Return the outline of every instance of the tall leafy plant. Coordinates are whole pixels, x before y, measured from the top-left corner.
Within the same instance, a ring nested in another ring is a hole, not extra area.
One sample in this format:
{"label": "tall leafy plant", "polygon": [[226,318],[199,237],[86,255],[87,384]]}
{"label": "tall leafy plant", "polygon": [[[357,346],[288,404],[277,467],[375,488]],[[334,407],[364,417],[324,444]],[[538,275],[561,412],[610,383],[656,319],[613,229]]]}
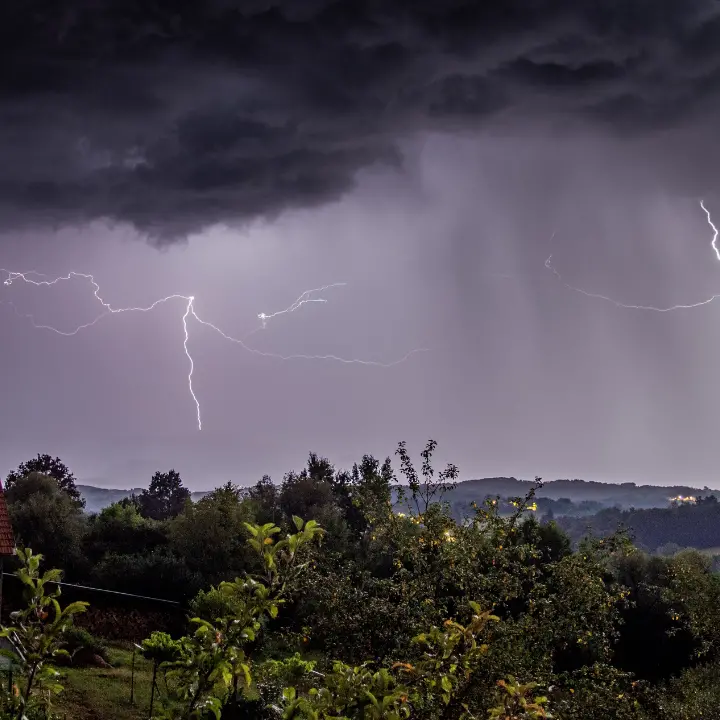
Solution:
{"label": "tall leafy plant", "polygon": [[58,599],[62,591],[57,583],[61,580],[62,572],[56,568],[40,573],[40,566],[44,556],[33,553],[31,549],[17,548],[17,555],[21,564],[15,576],[23,583],[25,607],[11,614],[13,625],[0,627],[0,636],[9,642],[10,648],[0,651],[17,667],[18,681],[17,690],[5,699],[6,709],[12,712],[16,720],[24,720],[41,711],[48,717],[51,709],[51,698],[63,689],[58,672],[52,663],[59,657],[68,655],[68,651],[62,647],[75,615],[86,611],[88,602],[74,602],[61,609]]}

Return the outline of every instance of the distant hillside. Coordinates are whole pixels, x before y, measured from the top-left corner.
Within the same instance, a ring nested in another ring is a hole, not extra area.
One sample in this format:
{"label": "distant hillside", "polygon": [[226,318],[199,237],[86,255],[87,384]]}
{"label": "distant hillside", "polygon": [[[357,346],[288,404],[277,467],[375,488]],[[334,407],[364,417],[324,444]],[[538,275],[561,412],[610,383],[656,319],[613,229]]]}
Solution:
{"label": "distant hillside", "polygon": [[[629,483],[616,484],[591,481],[562,479],[546,482],[536,495],[539,512],[544,513],[550,511],[557,515],[572,515],[581,516],[599,511],[604,508],[638,509],[667,508],[671,497],[707,495],[712,494],[713,490],[694,488],[687,486],[658,486]],[[534,485],[533,481],[504,477],[497,477],[461,481],[454,490],[446,494],[444,499],[451,505],[454,516],[459,519],[471,513],[471,502],[481,503],[487,498],[524,497]]]}
{"label": "distant hillside", "polygon": [[607,508],[590,517],[580,518],[567,516],[558,518],[558,522],[575,543],[587,535],[602,537],[610,535],[621,527],[629,530],[636,546],[644,550],[661,554],[671,554],[682,548],[689,547],[712,551],[713,555],[717,555],[720,547],[720,502],[712,498],[707,498],[695,504],[683,505],[675,507],[627,510]]}
{"label": "distant hillside", "polygon": [[[86,502],[86,512],[91,513],[96,513],[111,504],[119,501],[133,494],[140,494],[144,488],[124,489],[119,489],[103,488],[87,485],[77,485],[78,490]],[[207,494],[207,492],[194,492],[191,497],[195,501]]]}
{"label": "distant hillside", "polygon": [[[635,508],[639,509],[662,508],[669,506],[669,498],[681,495],[709,495],[714,491],[686,486],[666,487],[631,483],[615,484],[592,481],[562,479],[546,482],[536,497],[555,501],[568,500],[577,505],[591,503],[593,512],[605,507]],[[447,494],[445,498],[453,507],[455,513],[461,516],[469,511],[470,504],[474,501],[480,503],[486,498],[498,496],[504,498],[525,495],[533,485],[533,481],[516,479],[511,477],[497,477],[468,480],[458,483],[455,490]],[[116,489],[102,488],[89,485],[78,485],[78,489],[86,501],[86,512],[98,512],[103,508],[128,496],[142,492],[142,488],[128,489]],[[196,501],[206,495],[208,491],[192,493],[192,499]]]}
{"label": "distant hillside", "polygon": [[[536,497],[556,500],[565,498],[577,503],[584,501],[595,501],[609,507],[616,505],[639,508],[667,507],[671,497],[691,495],[695,496],[713,494],[711,490],[680,486],[667,487],[629,483],[615,484],[592,481],[560,479],[546,482],[538,492]],[[478,501],[488,496],[524,496],[535,483],[531,481],[500,477],[470,480],[459,483],[454,491],[447,498],[450,503]]]}

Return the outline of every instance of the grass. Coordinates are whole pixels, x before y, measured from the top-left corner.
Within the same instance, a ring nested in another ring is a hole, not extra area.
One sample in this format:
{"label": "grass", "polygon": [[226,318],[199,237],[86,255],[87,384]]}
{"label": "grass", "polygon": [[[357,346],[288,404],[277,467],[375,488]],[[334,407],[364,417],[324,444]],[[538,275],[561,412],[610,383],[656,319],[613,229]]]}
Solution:
{"label": "grass", "polygon": [[109,647],[109,658],[110,668],[63,668],[65,691],[57,698],[57,712],[69,720],[143,720],[149,716],[150,691],[152,672],[152,664],[137,653],[135,659],[134,704],[130,704],[130,697],[132,654],[131,646],[115,644]]}

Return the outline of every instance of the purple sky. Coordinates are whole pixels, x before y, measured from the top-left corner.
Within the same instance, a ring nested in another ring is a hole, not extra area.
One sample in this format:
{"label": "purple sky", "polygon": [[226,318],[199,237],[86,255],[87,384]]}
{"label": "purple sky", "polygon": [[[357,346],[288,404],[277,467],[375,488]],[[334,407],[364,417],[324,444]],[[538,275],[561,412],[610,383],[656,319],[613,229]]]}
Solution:
{"label": "purple sky", "polygon": [[[549,254],[567,284],[629,304],[665,306],[698,302],[720,291],[720,267],[700,197],[720,224],[720,145],[716,142],[720,19],[714,2],[657,2],[651,5],[636,0],[604,15],[587,3],[536,3],[538,15],[491,13],[460,2],[420,2],[400,18],[368,1],[337,5],[327,0],[243,3],[244,12],[226,17],[229,5],[219,0],[174,19],[131,14],[128,2],[77,3],[64,14],[51,3],[44,18],[12,16],[23,42],[2,48],[20,69],[13,80],[0,81],[0,228],[3,269],[62,275],[71,270],[93,273],[112,306],[144,306],[170,293],[193,294],[198,315],[239,337],[258,327],[257,313],[284,309],[305,290],[338,281],[348,285],[322,294],[327,301],[275,319],[248,341],[259,350],[281,354],[326,354],[390,363],[416,348],[428,349],[391,368],[257,357],[189,320],[195,391],[202,407],[203,429],[198,432],[183,348],[183,300],[169,301],[152,312],[114,315],[70,338],[37,329],[0,304],[4,412],[0,421],[0,448],[7,470],[40,451],[61,456],[82,482],[115,487],[145,486],[154,470],[175,467],[192,489],[208,489],[229,479],[245,484],[301,466],[311,449],[344,467],[368,452],[384,458],[404,438],[417,453],[429,436],[439,441],[439,461],[454,460],[465,478],[498,474],[718,486],[715,429],[720,422],[718,303],[664,314],[625,309],[571,291],[543,266]],[[98,312],[90,286],[78,279],[47,288],[1,285],[0,300],[65,331],[92,320]]]}

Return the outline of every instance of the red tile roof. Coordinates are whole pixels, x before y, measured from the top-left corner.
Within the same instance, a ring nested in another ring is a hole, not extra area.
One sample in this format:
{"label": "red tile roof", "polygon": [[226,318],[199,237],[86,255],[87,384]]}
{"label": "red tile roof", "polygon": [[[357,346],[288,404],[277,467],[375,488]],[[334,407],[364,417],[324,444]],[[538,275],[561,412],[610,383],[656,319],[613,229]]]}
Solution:
{"label": "red tile roof", "polygon": [[0,557],[6,557],[14,555],[15,551],[15,546],[14,535],[9,515],[1,480],[0,482]]}

